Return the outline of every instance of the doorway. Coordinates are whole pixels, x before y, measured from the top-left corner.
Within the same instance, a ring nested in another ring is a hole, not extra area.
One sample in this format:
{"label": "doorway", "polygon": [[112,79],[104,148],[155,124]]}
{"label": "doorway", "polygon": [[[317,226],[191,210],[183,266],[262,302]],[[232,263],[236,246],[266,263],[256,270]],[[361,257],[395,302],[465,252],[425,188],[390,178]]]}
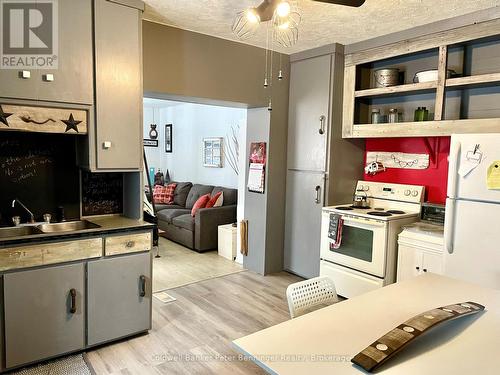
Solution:
{"label": "doorway", "polygon": [[[147,178],[151,180],[152,190],[146,195],[154,200],[160,233],[159,245],[153,263],[153,291],[160,294],[171,289],[197,282],[242,271],[242,257],[235,254],[238,233],[235,225],[243,204],[245,180],[245,156],[247,109],[235,106],[204,104],[200,102],[144,98],[144,134],[145,156],[148,165]],[[222,202],[216,202],[221,207],[202,208],[196,213],[193,209],[204,195],[212,199],[220,192],[222,196]],[[167,196],[157,193],[171,188]]]}

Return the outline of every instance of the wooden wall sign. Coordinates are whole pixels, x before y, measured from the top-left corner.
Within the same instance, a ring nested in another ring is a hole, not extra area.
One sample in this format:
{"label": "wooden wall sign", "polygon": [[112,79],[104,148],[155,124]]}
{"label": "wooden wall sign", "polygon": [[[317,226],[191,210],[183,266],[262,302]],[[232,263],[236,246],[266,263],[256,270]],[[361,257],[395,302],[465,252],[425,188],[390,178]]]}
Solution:
{"label": "wooden wall sign", "polygon": [[79,109],[53,108],[44,107],[24,106],[5,104],[0,104],[0,131],[19,131],[45,133],[72,134],[86,135],[88,131],[88,111]]}
{"label": "wooden wall sign", "polygon": [[430,156],[427,154],[413,154],[397,152],[367,152],[366,161],[367,165],[373,162],[378,162],[382,163],[384,167],[389,168],[409,169],[424,170],[429,168],[430,162]]}

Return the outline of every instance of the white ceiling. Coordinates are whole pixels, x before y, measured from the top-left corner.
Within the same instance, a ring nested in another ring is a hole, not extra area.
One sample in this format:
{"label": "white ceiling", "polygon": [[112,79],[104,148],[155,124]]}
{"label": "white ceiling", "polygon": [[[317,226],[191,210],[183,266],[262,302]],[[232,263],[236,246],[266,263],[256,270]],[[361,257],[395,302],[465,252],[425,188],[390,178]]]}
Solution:
{"label": "white ceiling", "polygon": [[[361,8],[355,8],[316,2],[309,0],[298,0],[302,11],[302,23],[300,29],[299,42],[294,47],[286,49],[275,48],[289,54],[333,43],[349,44],[441,20],[500,5],[500,0],[367,0]],[[231,32],[232,21],[237,12],[247,7],[259,4],[263,0],[145,0],[146,5],[145,19],[230,40],[238,40]],[[264,27],[261,26],[262,32],[243,42],[265,48]]]}

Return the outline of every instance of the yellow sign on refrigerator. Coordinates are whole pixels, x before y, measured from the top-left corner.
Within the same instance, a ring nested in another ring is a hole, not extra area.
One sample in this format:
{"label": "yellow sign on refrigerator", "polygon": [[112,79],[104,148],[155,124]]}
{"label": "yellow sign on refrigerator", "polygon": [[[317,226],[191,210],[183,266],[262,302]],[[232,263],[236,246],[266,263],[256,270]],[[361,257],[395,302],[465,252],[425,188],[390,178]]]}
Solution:
{"label": "yellow sign on refrigerator", "polygon": [[487,185],[488,189],[493,190],[500,190],[500,161],[497,160],[492,163],[488,169],[487,176]]}

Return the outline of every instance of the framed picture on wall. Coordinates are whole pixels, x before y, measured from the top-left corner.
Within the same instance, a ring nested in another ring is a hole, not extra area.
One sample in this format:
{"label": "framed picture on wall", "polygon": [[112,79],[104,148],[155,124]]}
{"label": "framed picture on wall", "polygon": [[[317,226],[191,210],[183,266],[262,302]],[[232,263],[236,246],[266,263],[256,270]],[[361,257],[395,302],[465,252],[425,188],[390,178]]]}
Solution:
{"label": "framed picture on wall", "polygon": [[165,152],[168,153],[172,153],[173,151],[173,133],[172,124],[169,124],[165,125]]}
{"label": "framed picture on wall", "polygon": [[203,164],[205,167],[218,168],[222,168],[223,166],[222,160],[223,152],[223,137],[216,137],[214,138],[205,138],[203,141]]}

